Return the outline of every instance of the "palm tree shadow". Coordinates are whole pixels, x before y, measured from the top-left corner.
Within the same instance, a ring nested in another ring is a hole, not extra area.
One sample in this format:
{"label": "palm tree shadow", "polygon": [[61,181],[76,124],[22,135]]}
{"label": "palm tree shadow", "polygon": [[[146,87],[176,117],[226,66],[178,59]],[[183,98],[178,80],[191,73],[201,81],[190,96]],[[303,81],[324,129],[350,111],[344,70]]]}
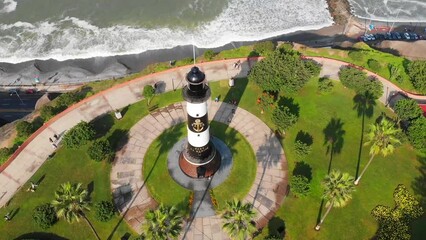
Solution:
{"label": "palm tree shadow", "polygon": [[327,147],[326,154],[330,154],[330,158],[327,173],[330,173],[334,154],[337,154],[341,152],[344,142],[344,138],[345,130],[343,130],[343,126],[344,124],[339,117],[337,120],[336,118],[332,118],[327,125],[323,130],[324,138],[324,143]]}
{"label": "palm tree shadow", "polygon": [[362,118],[361,130],[361,134],[359,147],[357,164],[356,168],[355,179],[358,177],[360,166],[361,155],[362,153],[363,141],[365,126],[365,117],[371,118],[373,116],[374,110],[376,103],[373,95],[367,91],[363,94],[358,94],[354,96],[353,101],[354,104],[353,109],[357,111],[358,117]]}
{"label": "palm tree shadow", "polygon": [[[116,231],[120,225],[123,221],[137,197],[145,186],[147,181],[149,181],[150,177],[158,162],[160,155],[157,155],[157,157],[147,176],[145,178],[141,187],[137,191],[136,193],[130,192],[130,196],[127,196],[127,200],[120,206],[125,206],[124,209],[126,209],[115,226],[110,234],[107,239],[110,240],[112,239]],[[161,144],[159,146],[159,153],[168,152],[173,145],[180,139],[181,135],[179,130],[181,125],[179,124],[164,131],[158,138]],[[115,189],[120,192],[121,187],[130,187],[126,185],[124,185]],[[126,141],[128,140],[127,135],[124,136]],[[120,149],[126,146],[119,146]],[[118,195],[116,193],[112,195]]]}
{"label": "palm tree shadow", "polygon": [[322,199],[319,209],[316,221],[316,225],[320,223],[319,222],[321,221],[322,212],[325,201],[326,200]]}

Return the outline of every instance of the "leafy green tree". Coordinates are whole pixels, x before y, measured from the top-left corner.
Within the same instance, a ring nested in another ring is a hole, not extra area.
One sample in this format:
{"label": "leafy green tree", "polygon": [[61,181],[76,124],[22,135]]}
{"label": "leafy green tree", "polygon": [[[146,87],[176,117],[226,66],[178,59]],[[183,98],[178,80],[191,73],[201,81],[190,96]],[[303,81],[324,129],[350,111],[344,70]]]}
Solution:
{"label": "leafy green tree", "polygon": [[96,211],[96,219],[103,222],[107,222],[108,221],[114,216],[115,210],[113,203],[110,201],[101,201],[97,203],[96,203],[95,207]]}
{"label": "leafy green tree", "polygon": [[318,81],[318,91],[322,93],[324,93],[331,92],[333,88],[334,85],[331,79],[327,77],[320,77]]}
{"label": "leafy green tree", "polygon": [[315,61],[311,59],[306,59],[302,61],[304,62],[305,67],[308,71],[310,73],[311,77],[318,77],[320,73],[322,66],[323,65],[321,65]]}
{"label": "leafy green tree", "polygon": [[112,148],[108,140],[100,139],[95,141],[94,141],[92,145],[90,146],[88,150],[88,154],[90,158],[96,161],[101,161],[105,159],[111,160],[110,159],[112,158],[113,152]]}
{"label": "leafy green tree", "polygon": [[40,110],[40,117],[46,122],[52,118],[53,117],[60,112],[59,109],[58,109],[54,107],[49,105],[44,105]]}
{"label": "leafy green tree", "polygon": [[32,216],[34,220],[42,229],[46,229],[50,227],[58,221],[54,207],[49,203],[47,203],[38,206],[35,208]]}
{"label": "leafy green tree", "polygon": [[332,208],[335,207],[344,207],[352,197],[352,193],[355,189],[353,182],[354,178],[347,173],[343,173],[337,170],[332,170],[325,178],[322,183],[322,186],[324,190],[323,198],[326,202],[327,211],[316,226],[315,229],[320,230],[322,224]]}
{"label": "leafy green tree", "polygon": [[216,55],[214,51],[212,50],[208,50],[204,52],[203,55],[204,59],[208,60],[212,60],[215,56]]}
{"label": "leafy green tree", "polygon": [[423,113],[422,109],[421,109],[416,101],[412,99],[400,99],[395,105],[394,110],[400,120],[405,121],[409,121],[417,118],[421,116]]}
{"label": "leafy green tree", "polygon": [[79,95],[74,92],[67,92],[69,93],[64,93],[59,96],[56,100],[56,105],[61,107],[66,108],[75,103],[79,101],[80,99]]}
{"label": "leafy green tree", "polygon": [[161,205],[155,210],[150,210],[146,213],[145,218],[146,220],[142,227],[143,233],[147,239],[159,240],[168,239],[176,239],[179,235],[182,229],[182,218],[178,211],[174,206],[169,207]]}
{"label": "leafy green tree", "polygon": [[383,93],[383,87],[380,81],[373,77],[367,77],[366,73],[362,71],[352,67],[342,67],[339,72],[339,78],[342,84],[347,87],[354,90],[358,94],[365,94],[368,92],[377,100]]}
{"label": "leafy green tree", "polygon": [[16,124],[17,136],[20,137],[27,137],[31,135],[34,131],[33,125],[29,122],[25,121],[20,121]]}
{"label": "leafy green tree", "polygon": [[271,41],[261,41],[263,42],[259,42],[255,43],[253,48],[259,55],[263,56],[267,56],[271,54],[275,49],[275,44]]}
{"label": "leafy green tree", "polygon": [[413,85],[416,89],[418,91],[422,93],[426,93],[426,61],[422,60],[423,61],[413,61],[408,64],[407,68],[407,72]]}
{"label": "leafy green tree", "polygon": [[297,115],[291,112],[289,108],[285,106],[280,106],[276,108],[275,108],[272,114],[272,120],[275,125],[280,132],[283,132],[290,127],[296,123],[298,119]]}
{"label": "leafy green tree", "polygon": [[95,131],[89,123],[82,121],[72,128],[64,135],[63,140],[64,145],[69,148],[77,148],[84,145],[95,137]]}
{"label": "leafy green tree", "polygon": [[364,55],[362,51],[356,50],[354,51],[350,51],[348,54],[348,56],[352,59],[356,61],[363,61],[364,59]]}
{"label": "leafy green tree", "polygon": [[153,86],[149,85],[145,85],[143,89],[143,95],[147,100],[147,105],[149,105],[155,94],[155,88],[154,90]]}
{"label": "leafy green tree", "polygon": [[243,203],[239,200],[234,199],[233,201],[226,201],[226,207],[222,215],[222,218],[224,222],[222,228],[229,234],[232,239],[240,239],[242,240],[250,238],[256,230],[255,222],[252,220],[256,217],[256,213],[257,212],[253,211],[253,206],[249,203]]}
{"label": "leafy green tree", "polygon": [[12,153],[11,149],[9,148],[3,147],[5,148],[0,148],[0,164],[1,164],[8,160],[8,159]]}
{"label": "leafy green tree", "polygon": [[369,68],[375,72],[377,72],[381,70],[381,65],[377,60],[373,59],[369,59],[367,63],[369,67]]}
{"label": "leafy green tree", "polygon": [[380,122],[375,124],[371,124],[369,132],[367,133],[367,137],[368,141],[363,145],[371,145],[369,155],[370,153],[370,159],[354,183],[357,186],[363,175],[375,156],[381,153],[385,157],[388,155],[393,153],[395,145],[401,142],[395,137],[399,130],[400,129],[395,128],[394,123],[390,121],[385,118],[383,118]]}
{"label": "leafy green tree", "polygon": [[417,119],[413,121],[412,121],[408,129],[408,136],[411,143],[416,149],[426,152],[426,118],[422,117],[421,117]]}
{"label": "leafy green tree", "polygon": [[291,189],[293,193],[296,197],[303,197],[307,195],[310,191],[310,184],[308,178],[304,177],[306,176],[299,175],[295,175],[291,177],[290,184]]}
{"label": "leafy green tree", "polygon": [[307,68],[303,60],[300,59],[300,55],[298,52],[279,48],[270,55],[258,63],[252,68],[248,77],[250,81],[252,81],[259,85],[263,91],[272,92],[278,92],[282,91],[289,92],[295,92],[304,86],[304,85],[312,76],[311,72]]}
{"label": "leafy green tree", "polygon": [[91,223],[84,213],[85,210],[90,210],[89,206],[88,194],[87,190],[83,189],[81,183],[73,184],[67,182],[60,185],[58,189],[55,192],[55,199],[51,202],[54,208],[58,217],[63,217],[67,222],[72,223],[76,220],[78,222],[82,217],[90,227],[97,239],[100,240],[99,236]]}
{"label": "leafy green tree", "polygon": [[303,160],[307,155],[311,153],[312,147],[306,143],[296,139],[294,147],[295,148],[295,152],[297,156],[297,158]]}
{"label": "leafy green tree", "polygon": [[375,99],[379,99],[383,94],[383,86],[381,82],[374,77],[368,77],[365,82],[364,86],[362,86],[361,90],[358,92],[357,93],[365,94],[370,93],[373,98]]}
{"label": "leafy green tree", "polygon": [[352,67],[342,67],[339,72],[338,74],[341,82],[344,86],[354,90],[358,93],[362,90],[362,86],[363,86],[365,82],[367,77],[366,73],[362,71]]}
{"label": "leafy green tree", "polygon": [[409,192],[403,184],[398,185],[393,194],[394,198],[395,205],[393,209],[387,206],[379,205],[374,208],[371,213],[374,218],[379,222],[379,228],[376,234],[377,239],[382,240],[388,240],[411,239],[410,232],[410,226],[412,221],[422,216],[424,212],[419,202]]}

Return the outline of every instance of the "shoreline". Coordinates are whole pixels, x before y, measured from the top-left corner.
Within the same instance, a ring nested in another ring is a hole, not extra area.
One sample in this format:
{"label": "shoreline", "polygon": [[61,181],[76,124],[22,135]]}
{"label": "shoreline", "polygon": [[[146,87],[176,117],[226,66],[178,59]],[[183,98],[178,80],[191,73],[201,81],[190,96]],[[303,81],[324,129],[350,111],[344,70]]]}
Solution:
{"label": "shoreline", "polygon": [[[34,87],[36,79],[39,81],[38,86],[44,87],[55,85],[75,85],[95,81],[125,77],[130,74],[140,72],[147,66],[154,63],[172,61],[184,58],[193,57],[192,49],[192,45],[185,45],[167,49],[149,50],[142,53],[101,57],[96,57],[81,59],[72,59],[61,61],[52,59],[44,60],[34,60],[18,63],[10,63],[0,62],[0,90],[15,87]],[[330,14],[334,21],[333,25],[314,30],[299,30],[256,41],[245,41],[231,42],[220,47],[214,48],[196,48],[196,57],[200,56],[207,50],[212,50],[216,52],[232,49],[262,41],[269,40],[277,42],[280,41],[288,41],[306,45],[312,47],[327,47],[338,46],[344,42],[354,43],[357,41],[357,37],[365,32],[368,25],[373,23],[377,26],[385,26],[389,27],[389,22],[369,20],[356,17],[351,11],[351,6],[347,0],[326,0]],[[394,23],[396,29],[412,28],[414,24],[405,22]],[[426,23],[415,23],[414,29],[424,29]]]}

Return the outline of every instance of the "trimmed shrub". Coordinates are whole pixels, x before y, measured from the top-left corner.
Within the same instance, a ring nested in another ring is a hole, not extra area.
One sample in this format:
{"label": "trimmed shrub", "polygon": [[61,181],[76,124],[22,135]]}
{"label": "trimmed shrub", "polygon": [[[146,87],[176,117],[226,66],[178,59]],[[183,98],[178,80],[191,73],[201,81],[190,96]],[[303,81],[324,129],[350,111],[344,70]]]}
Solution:
{"label": "trimmed shrub", "polygon": [[302,160],[309,154],[310,154],[312,149],[311,146],[299,140],[296,140],[295,143],[294,148],[295,146],[295,152],[297,156],[296,157],[301,160]]}
{"label": "trimmed shrub", "polygon": [[283,132],[288,128],[297,122],[298,118],[297,114],[292,113],[288,107],[284,106],[280,106],[280,107],[275,108],[272,114],[272,120],[274,124],[275,124],[279,131]]}
{"label": "trimmed shrub", "polygon": [[204,52],[203,55],[204,59],[209,60],[211,60],[215,57],[216,53],[212,50],[208,50]]}
{"label": "trimmed shrub", "polygon": [[113,151],[110,144],[107,140],[101,139],[99,140],[97,140],[89,147],[88,152],[89,157],[93,160],[97,161],[101,161],[105,159],[106,159],[110,160],[112,156]]}
{"label": "trimmed shrub", "polygon": [[339,78],[342,84],[347,87],[354,90],[358,94],[365,94],[368,92],[377,100],[383,93],[383,88],[381,82],[373,77],[367,77],[366,73],[362,71],[355,68],[349,67],[342,67],[339,72]]}
{"label": "trimmed shrub", "polygon": [[292,176],[290,181],[290,185],[292,193],[297,197],[302,197],[308,195],[308,194],[310,191],[310,186],[309,181],[305,176],[299,175],[294,175],[296,176]]}
{"label": "trimmed shrub", "polygon": [[32,216],[34,220],[42,229],[46,229],[50,227],[58,221],[57,216],[54,208],[50,203],[46,203],[38,206],[35,208]]}
{"label": "trimmed shrub", "polygon": [[333,84],[332,80],[327,77],[320,77],[318,81],[318,91],[322,93],[327,93],[332,91],[334,85]]}
{"label": "trimmed shrub", "polygon": [[352,59],[356,61],[363,61],[364,57],[363,53],[361,52],[363,51],[350,51],[348,54],[348,56]]}
{"label": "trimmed shrub", "polygon": [[25,121],[19,121],[16,125],[17,136],[20,137],[27,137],[31,135],[34,131],[33,125],[29,122]]}
{"label": "trimmed shrub", "polygon": [[374,71],[375,72],[376,72],[380,71],[381,67],[381,65],[377,60],[373,59],[369,59],[367,63],[370,69]]}
{"label": "trimmed shrub", "polygon": [[275,44],[271,41],[262,41],[264,42],[259,42],[255,43],[253,48],[258,54],[262,56],[266,56],[272,53],[275,49]]}
{"label": "trimmed shrub", "polygon": [[91,125],[86,122],[82,121],[72,128],[64,135],[63,139],[63,143],[66,147],[71,148],[77,148],[84,145],[89,141],[93,139],[95,135],[95,132]]}
{"label": "trimmed shrub", "polygon": [[105,222],[109,221],[113,216],[115,212],[115,209],[113,203],[110,201],[100,201],[102,202],[98,202],[95,206],[96,210],[96,219],[100,221]]}
{"label": "trimmed shrub", "polygon": [[408,136],[411,143],[415,148],[424,152],[426,152],[426,118],[422,117],[411,122],[411,123],[408,129]]}
{"label": "trimmed shrub", "polygon": [[320,73],[322,66],[317,62],[313,60],[309,59],[303,61],[306,69],[307,69],[309,73],[310,71],[311,77],[318,77]]}

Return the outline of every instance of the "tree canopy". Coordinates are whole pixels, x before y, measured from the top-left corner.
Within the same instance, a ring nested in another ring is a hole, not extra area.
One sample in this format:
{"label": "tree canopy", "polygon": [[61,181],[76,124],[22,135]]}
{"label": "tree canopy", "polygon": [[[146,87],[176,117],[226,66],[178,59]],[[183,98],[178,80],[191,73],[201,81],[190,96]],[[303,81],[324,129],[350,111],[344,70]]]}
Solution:
{"label": "tree canopy", "polygon": [[339,72],[339,78],[342,84],[347,87],[354,90],[358,94],[363,94],[370,93],[374,99],[378,99],[383,93],[383,88],[382,83],[373,77],[368,77],[366,73],[358,69],[351,67],[342,67]]}
{"label": "tree canopy", "polygon": [[302,88],[307,81],[313,76],[313,73],[319,72],[320,66],[309,61],[305,61],[300,58],[300,53],[290,50],[279,48],[267,57],[255,65],[252,69],[248,77],[250,81],[254,81],[258,85],[265,91],[272,92],[278,92],[282,91],[287,92],[295,92]]}
{"label": "tree canopy", "polygon": [[387,240],[392,239],[398,240],[402,239],[407,240],[411,238],[410,233],[410,223],[415,219],[423,215],[423,209],[418,201],[409,192],[403,184],[398,185],[393,194],[395,205],[393,209],[391,207],[380,205],[376,206],[371,212],[372,216],[379,222],[379,228],[376,234],[377,239],[382,240]]}
{"label": "tree canopy", "polygon": [[395,105],[394,110],[400,120],[404,121],[408,121],[417,118],[421,116],[423,112],[416,101],[412,99],[400,99]]}
{"label": "tree canopy", "polygon": [[416,89],[417,90],[422,93],[426,93],[426,61],[422,60],[423,61],[413,61],[408,64],[407,68],[407,72],[413,85]]}
{"label": "tree canopy", "polygon": [[63,142],[66,147],[72,148],[76,148],[83,145],[87,143],[87,141],[91,140],[95,137],[95,132],[91,125],[86,122],[82,121],[72,128],[64,135]]}
{"label": "tree canopy", "polygon": [[414,147],[420,150],[425,151],[426,151],[426,118],[422,117],[411,122],[411,123],[408,129],[408,136],[410,141]]}

